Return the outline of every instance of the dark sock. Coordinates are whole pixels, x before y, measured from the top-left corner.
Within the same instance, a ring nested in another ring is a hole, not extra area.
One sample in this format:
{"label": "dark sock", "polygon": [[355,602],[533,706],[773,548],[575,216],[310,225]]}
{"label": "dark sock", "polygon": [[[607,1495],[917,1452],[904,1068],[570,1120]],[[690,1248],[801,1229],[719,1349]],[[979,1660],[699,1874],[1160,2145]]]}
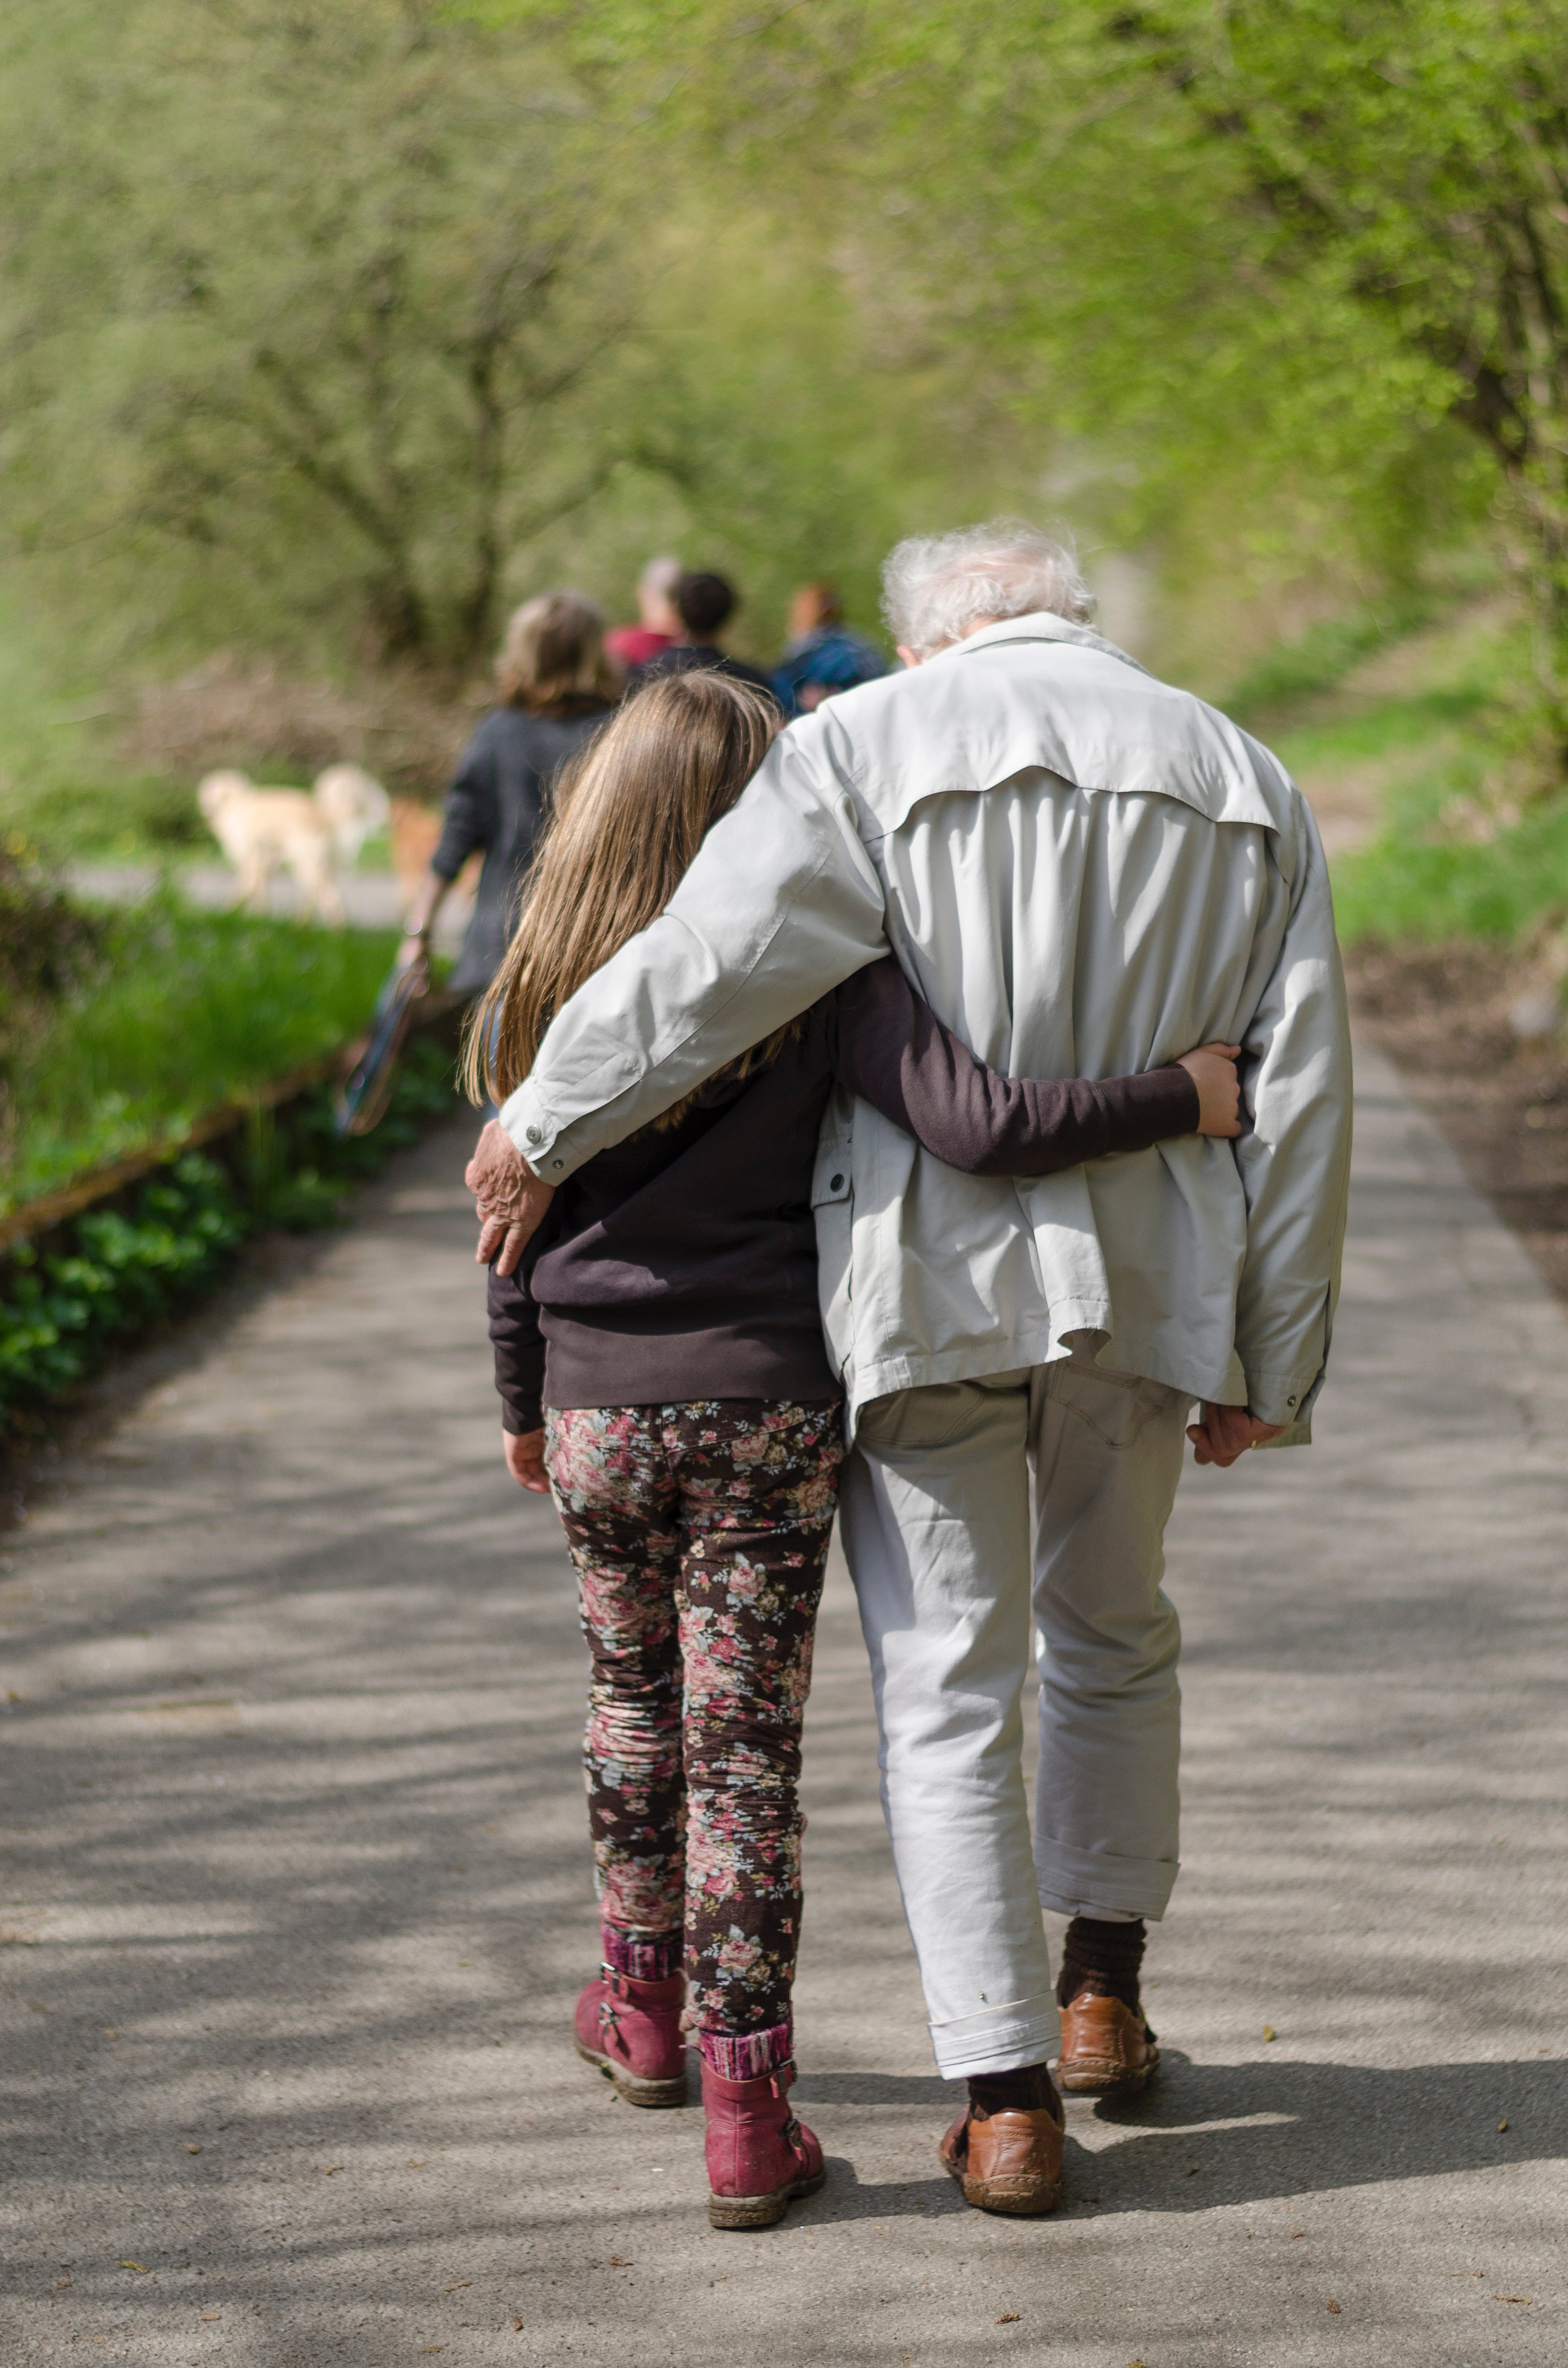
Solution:
{"label": "dark sock", "polygon": [[1043,2063],[989,2075],[971,2077],[968,2081],[970,2109],[983,2119],[995,2112],[1012,2110],[1048,2110],[1059,2120],[1062,2114],[1060,2100],[1047,2066]]}
{"label": "dark sock", "polygon": [[1139,1977],[1147,1936],[1142,1919],[1126,1923],[1107,1921],[1078,1915],[1070,1923],[1065,1939],[1062,1964],[1057,1985],[1057,2002],[1063,2008],[1084,1993],[1119,1998],[1134,2012],[1141,2011]]}

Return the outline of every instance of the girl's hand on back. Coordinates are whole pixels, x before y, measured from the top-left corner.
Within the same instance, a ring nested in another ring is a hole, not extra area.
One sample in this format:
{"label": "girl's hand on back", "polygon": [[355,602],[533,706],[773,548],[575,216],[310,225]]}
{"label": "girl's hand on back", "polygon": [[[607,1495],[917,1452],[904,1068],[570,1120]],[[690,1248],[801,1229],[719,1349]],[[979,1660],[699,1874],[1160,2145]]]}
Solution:
{"label": "girl's hand on back", "polygon": [[1233,1138],[1241,1133],[1239,1091],[1235,1064],[1241,1046],[1212,1042],[1180,1057],[1177,1064],[1187,1071],[1198,1089],[1200,1106],[1197,1132],[1206,1135]]}

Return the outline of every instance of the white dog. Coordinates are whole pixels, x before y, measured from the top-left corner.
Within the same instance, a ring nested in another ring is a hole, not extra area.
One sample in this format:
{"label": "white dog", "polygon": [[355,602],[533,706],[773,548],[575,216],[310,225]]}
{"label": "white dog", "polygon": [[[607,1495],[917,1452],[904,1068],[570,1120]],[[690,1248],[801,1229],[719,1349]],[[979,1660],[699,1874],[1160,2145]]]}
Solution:
{"label": "white dog", "polygon": [[341,860],[351,866],[368,839],[388,829],[391,811],[387,791],[362,767],[345,762],[330,767],[315,777],[312,797],[330,824]]}
{"label": "white dog", "polygon": [[197,794],[200,810],[238,876],[242,898],[257,910],[268,909],[270,879],[281,868],[290,871],[300,889],[301,917],[315,914],[338,926],[347,918],[334,868],[335,856],[352,863],[367,838],[385,825],[389,806],[384,790],[358,767],[345,765],[327,768],[318,777],[313,792],[255,785],[245,774],[229,768],[210,773],[200,781]]}

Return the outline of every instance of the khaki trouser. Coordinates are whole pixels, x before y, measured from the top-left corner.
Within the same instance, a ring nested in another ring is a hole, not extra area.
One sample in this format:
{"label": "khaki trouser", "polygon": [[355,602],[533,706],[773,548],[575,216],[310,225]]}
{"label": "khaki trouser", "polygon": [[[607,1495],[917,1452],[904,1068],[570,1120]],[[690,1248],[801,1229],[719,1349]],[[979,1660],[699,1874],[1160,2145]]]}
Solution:
{"label": "khaki trouser", "polygon": [[[1055,2051],[1058,2026],[1040,1909],[1159,1918],[1177,1873],[1178,1621],[1162,1590],[1164,1534],[1180,1473],[1189,1398],[1165,1384],[1099,1369],[1083,1348],[1072,1359],[1002,1376],[896,1393],[866,1407],[841,1484],[842,1529],[872,1668],[880,1731],[882,1797],[901,1890],[922,1974],[938,2068],[949,2078],[1040,2061]],[[1021,1766],[1022,1696],[1034,1624],[1044,1638],[1036,1829],[1032,1853]],[[1031,1554],[1028,1479],[1036,1472],[1038,1512]]]}

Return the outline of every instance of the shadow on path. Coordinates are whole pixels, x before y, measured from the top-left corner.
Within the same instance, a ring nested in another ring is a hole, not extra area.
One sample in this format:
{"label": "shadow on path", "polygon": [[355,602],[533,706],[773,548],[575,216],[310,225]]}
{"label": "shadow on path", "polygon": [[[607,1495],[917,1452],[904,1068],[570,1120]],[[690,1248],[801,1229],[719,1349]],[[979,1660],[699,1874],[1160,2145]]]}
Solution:
{"label": "shadow on path", "polygon": [[[1384,2069],[1298,2060],[1203,2066],[1167,2053],[1160,2085],[1134,2103],[1068,2106],[1065,2209],[1183,2212],[1568,2157],[1568,2059],[1514,2060]],[[838,2072],[801,2076],[791,2096],[793,2103],[903,2105],[933,2114],[933,2134],[958,2112],[962,2089],[937,2079]],[[813,2213],[824,2219],[877,2218],[900,2211],[964,2209],[951,2183],[939,2173],[920,2183],[860,2187],[848,2162],[838,2162]]]}

